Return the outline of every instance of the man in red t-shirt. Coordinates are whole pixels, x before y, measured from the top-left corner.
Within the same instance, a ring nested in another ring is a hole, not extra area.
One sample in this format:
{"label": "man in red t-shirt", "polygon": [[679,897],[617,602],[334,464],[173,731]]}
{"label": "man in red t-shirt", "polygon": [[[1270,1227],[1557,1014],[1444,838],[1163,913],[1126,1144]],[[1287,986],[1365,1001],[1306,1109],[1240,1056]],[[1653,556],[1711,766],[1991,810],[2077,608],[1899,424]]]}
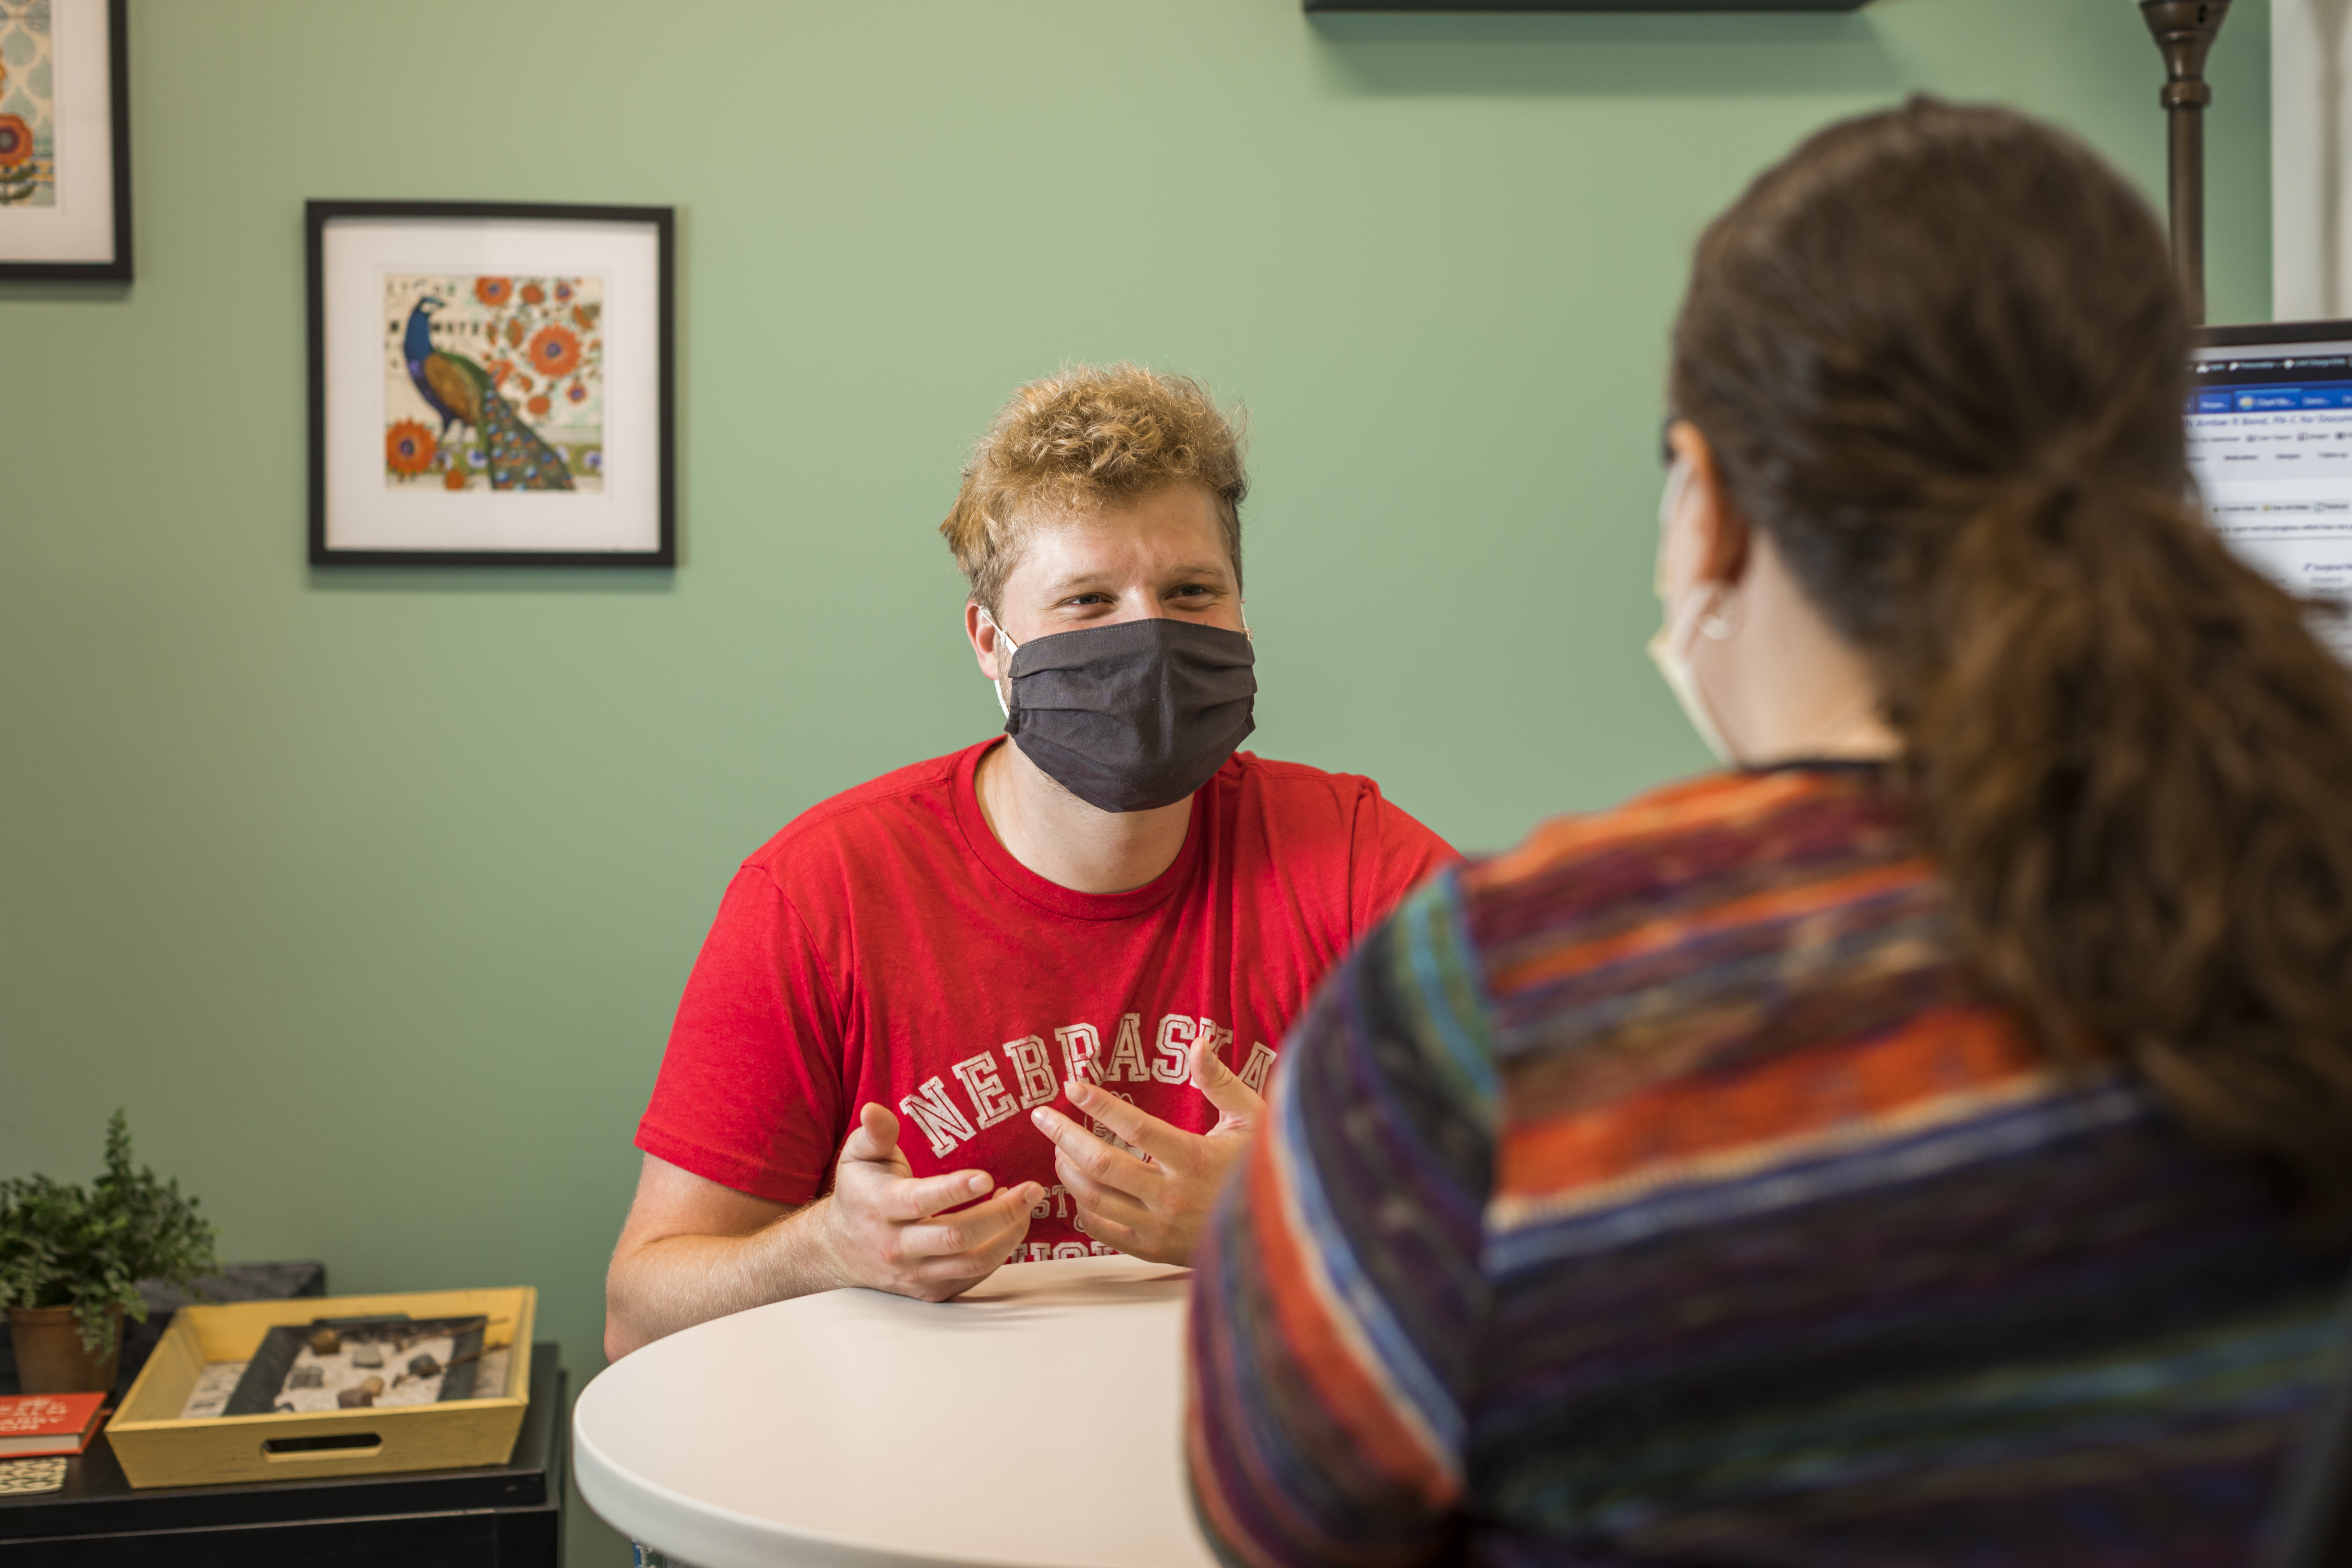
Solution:
{"label": "man in red t-shirt", "polygon": [[641,1183],[608,1273],[607,1353],[614,1357],[698,1321],[852,1283],[940,1301],[968,1289],[1005,1262],[1118,1251],[1182,1262],[1252,1125],[1278,1044],[1325,971],[1452,849],[1361,779],[1235,751],[1251,727],[1254,652],[1241,608],[1238,506],[1246,486],[1234,430],[1195,384],[1126,366],[1077,370],[1021,390],[977,450],[943,531],[971,582],[965,631],[1007,714],[1006,735],[876,779],[803,813],[740,867],[688,980],[638,1142]]}

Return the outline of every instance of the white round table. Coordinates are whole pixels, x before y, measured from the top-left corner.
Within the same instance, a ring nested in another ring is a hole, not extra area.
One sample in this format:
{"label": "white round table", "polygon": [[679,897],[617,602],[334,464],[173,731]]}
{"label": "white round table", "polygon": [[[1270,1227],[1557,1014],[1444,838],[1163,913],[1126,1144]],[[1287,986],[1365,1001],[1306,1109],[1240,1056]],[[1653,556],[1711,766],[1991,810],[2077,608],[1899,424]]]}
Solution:
{"label": "white round table", "polygon": [[1181,1436],[1182,1330],[1188,1271],[1118,1257],[1012,1265],[956,1300],[938,1306],[857,1289],[771,1305],[695,1327],[636,1351],[591,1382],[576,1405],[573,1433],[578,1490],[594,1512],[639,1541],[699,1568],[940,1563],[1064,1568],[1214,1568],[1186,1500]]}

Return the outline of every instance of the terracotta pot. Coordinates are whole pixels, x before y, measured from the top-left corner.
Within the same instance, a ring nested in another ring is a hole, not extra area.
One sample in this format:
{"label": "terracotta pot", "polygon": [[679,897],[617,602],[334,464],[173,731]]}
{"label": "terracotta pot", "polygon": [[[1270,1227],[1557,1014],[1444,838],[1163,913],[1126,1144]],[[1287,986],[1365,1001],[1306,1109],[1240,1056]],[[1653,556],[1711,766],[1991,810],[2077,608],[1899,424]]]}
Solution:
{"label": "terracotta pot", "polygon": [[83,1346],[76,1310],[69,1307],[37,1309],[9,1308],[6,1314],[22,1393],[45,1394],[111,1391],[116,1380],[122,1339],[122,1307],[109,1307],[112,1343],[103,1357],[91,1357]]}

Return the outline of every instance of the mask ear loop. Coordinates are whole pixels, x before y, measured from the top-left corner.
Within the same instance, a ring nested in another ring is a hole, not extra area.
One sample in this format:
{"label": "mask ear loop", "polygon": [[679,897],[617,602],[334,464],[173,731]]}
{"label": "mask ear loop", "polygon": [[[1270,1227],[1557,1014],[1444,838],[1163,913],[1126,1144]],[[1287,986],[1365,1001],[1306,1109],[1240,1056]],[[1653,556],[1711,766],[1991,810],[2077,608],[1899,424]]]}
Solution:
{"label": "mask ear loop", "polygon": [[1691,464],[1677,457],[1673,461],[1658,508],[1660,542],[1654,564],[1654,591],[1663,602],[1665,595],[1665,541],[1691,476]]}
{"label": "mask ear loop", "polygon": [[[1010,687],[1010,658],[1001,659],[1001,668],[1006,672],[992,683],[1004,717],[1010,718],[1009,694]],[[1001,641],[1017,654],[1020,645],[1014,642],[986,608],[982,607],[982,616]]]}
{"label": "mask ear loop", "polygon": [[[1720,583],[1706,584],[1696,617],[1696,629],[1711,641],[1727,642],[1740,630],[1739,621],[1722,614],[1730,595]],[[1674,456],[1664,493],[1661,500],[1659,519],[1662,534],[1669,529],[1696,471],[1693,464],[1683,457]],[[1680,630],[1675,634],[1678,651],[1686,651],[1687,638]],[[1660,585],[1663,589],[1664,553],[1659,559]],[[1677,624],[1685,624],[1685,616],[1679,612],[1675,617]]]}

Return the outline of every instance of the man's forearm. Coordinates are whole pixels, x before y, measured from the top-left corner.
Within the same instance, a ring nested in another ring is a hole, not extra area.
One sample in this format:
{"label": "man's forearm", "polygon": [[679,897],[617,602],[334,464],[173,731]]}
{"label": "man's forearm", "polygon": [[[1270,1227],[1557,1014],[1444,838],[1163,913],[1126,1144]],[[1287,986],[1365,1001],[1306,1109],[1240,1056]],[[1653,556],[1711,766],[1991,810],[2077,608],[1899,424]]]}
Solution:
{"label": "man's forearm", "polygon": [[824,1243],[825,1209],[832,1199],[821,1198],[743,1236],[673,1235],[634,1245],[616,1254],[608,1271],[605,1352],[612,1360],[695,1324],[756,1307],[836,1288],[844,1282]]}

